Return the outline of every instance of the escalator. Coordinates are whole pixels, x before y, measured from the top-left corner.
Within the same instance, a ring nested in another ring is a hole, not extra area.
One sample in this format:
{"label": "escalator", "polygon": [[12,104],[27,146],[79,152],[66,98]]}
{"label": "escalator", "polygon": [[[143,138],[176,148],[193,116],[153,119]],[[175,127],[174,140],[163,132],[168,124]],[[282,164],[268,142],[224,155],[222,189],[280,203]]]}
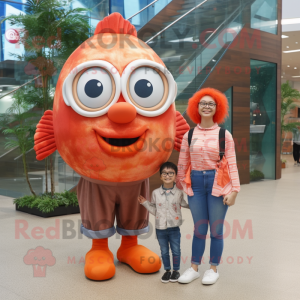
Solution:
{"label": "escalator", "polygon": [[[161,58],[177,82],[178,90],[176,101],[177,110],[184,114],[187,105],[187,101],[203,84],[220,60],[234,39],[239,33],[245,24],[243,16],[243,11],[251,6],[254,0],[204,0],[200,1],[188,0],[183,2],[175,0],[178,10],[174,10],[174,16],[169,16],[167,21],[160,23],[160,20],[165,20],[159,16],[166,11],[173,1],[154,17],[149,21],[150,27],[145,26],[138,32],[138,36],[144,40]],[[153,35],[153,29],[163,28],[158,32]],[[153,26],[154,20],[157,20],[156,27]]]}
{"label": "escalator", "polygon": [[[177,82],[178,90],[176,101],[176,109],[184,115],[187,105],[187,101],[203,84],[220,60],[236,36],[244,26],[243,11],[251,6],[254,0],[170,0],[160,1],[155,0],[128,18],[137,27],[139,38],[146,42],[161,58]],[[0,140],[0,166],[3,171],[1,175],[0,194],[9,196],[18,197],[29,192],[23,172],[22,160],[19,156],[17,148],[9,152],[4,149],[4,138],[1,133]],[[80,177],[66,165],[56,151],[55,158],[55,180],[59,191],[71,189],[76,185]],[[29,151],[27,155],[31,182],[35,191],[39,193],[44,191],[43,183],[44,179],[42,172],[45,164],[36,160],[34,151]],[[160,3],[159,9],[155,7]]]}

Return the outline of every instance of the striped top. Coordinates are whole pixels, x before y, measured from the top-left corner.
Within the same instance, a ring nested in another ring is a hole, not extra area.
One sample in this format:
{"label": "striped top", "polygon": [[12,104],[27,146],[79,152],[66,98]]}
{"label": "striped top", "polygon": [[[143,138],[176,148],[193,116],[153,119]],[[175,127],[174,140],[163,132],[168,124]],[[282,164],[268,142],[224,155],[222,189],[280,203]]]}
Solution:
{"label": "striped top", "polygon": [[225,156],[228,162],[229,168],[229,174],[232,181],[222,188],[217,183],[218,164],[219,156],[219,132],[220,128],[216,122],[211,128],[202,128],[199,124],[195,127],[190,148],[188,144],[188,132],[183,136],[178,163],[178,173],[176,183],[178,188],[183,190],[190,196],[194,195],[192,188],[186,186],[184,180],[186,172],[191,163],[191,170],[208,170],[215,169],[217,170],[212,191],[212,195],[218,197],[222,195],[227,195],[234,191],[239,193],[240,189],[239,173],[237,169],[236,158],[234,141],[231,134],[226,129],[225,136]]}

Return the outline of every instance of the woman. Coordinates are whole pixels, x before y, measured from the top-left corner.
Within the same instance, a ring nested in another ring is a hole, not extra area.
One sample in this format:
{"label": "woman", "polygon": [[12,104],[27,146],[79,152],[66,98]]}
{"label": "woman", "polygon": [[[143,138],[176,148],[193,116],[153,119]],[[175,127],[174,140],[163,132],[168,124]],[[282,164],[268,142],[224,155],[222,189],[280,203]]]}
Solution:
{"label": "woman", "polygon": [[[222,123],[228,114],[228,102],[226,96],[219,91],[211,88],[206,88],[199,91],[189,100],[187,113],[191,120],[198,125],[194,128],[191,145],[188,144],[188,131],[184,136],[182,142],[178,165],[177,187],[184,190],[188,195],[188,201],[191,211],[194,223],[194,233],[192,247],[192,252],[191,267],[183,273],[178,282],[183,283],[188,283],[200,277],[198,271],[198,267],[201,263],[205,247],[205,241],[209,223],[210,227],[211,246],[210,249],[210,269],[205,272],[202,281],[203,284],[213,284],[219,279],[219,273],[216,269],[220,262],[223,250],[223,226],[225,217],[228,207],[234,205],[237,195],[240,190],[240,185],[238,172],[236,162],[236,157],[234,143],[232,136],[227,130],[225,133],[225,157],[228,161],[229,183],[222,187],[218,185],[218,181],[215,177],[219,159],[219,132],[220,128],[217,123]],[[191,187],[184,181],[189,165],[191,168]]]}

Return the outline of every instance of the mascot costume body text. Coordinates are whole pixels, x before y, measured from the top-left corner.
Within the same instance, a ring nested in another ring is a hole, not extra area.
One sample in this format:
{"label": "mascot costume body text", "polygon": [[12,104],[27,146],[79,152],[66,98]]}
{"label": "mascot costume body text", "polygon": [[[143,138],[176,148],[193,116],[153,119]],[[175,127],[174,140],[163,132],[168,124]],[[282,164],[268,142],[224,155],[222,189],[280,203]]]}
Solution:
{"label": "mascot costume body text", "polygon": [[[168,160],[173,148],[179,151],[182,137],[189,127],[180,113],[176,112],[174,103],[177,91],[176,83],[162,61],[153,50],[138,38],[134,26],[117,13],[113,13],[98,23],[94,35],[77,48],[67,60],[60,74],[55,93],[53,111],[46,111],[37,126],[35,137],[35,149],[38,160],[42,160],[57,150],[68,165],[81,175],[77,190],[82,222],[81,232],[93,241],[91,250],[86,254],[84,273],[91,280],[105,280],[114,276],[115,270],[112,253],[108,247],[108,238],[117,232],[123,237],[117,253],[118,260],[129,265],[138,273],[152,273],[160,270],[161,264],[159,256],[137,242],[137,235],[148,232],[148,211],[136,201],[140,194],[149,200],[149,177],[156,173],[162,163]],[[114,226],[115,218],[117,226]]]}

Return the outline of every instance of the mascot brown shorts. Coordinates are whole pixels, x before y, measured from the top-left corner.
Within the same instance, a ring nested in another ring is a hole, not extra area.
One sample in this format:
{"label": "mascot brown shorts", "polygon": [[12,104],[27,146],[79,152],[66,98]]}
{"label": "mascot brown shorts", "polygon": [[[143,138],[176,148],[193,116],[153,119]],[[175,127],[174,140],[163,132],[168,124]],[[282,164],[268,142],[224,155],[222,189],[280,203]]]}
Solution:
{"label": "mascot brown shorts", "polygon": [[[77,187],[77,194],[79,203],[82,222],[81,229],[81,233],[90,238],[95,239],[107,238],[115,234],[116,230],[121,235],[127,235],[131,236],[149,232],[148,222],[149,218],[149,212],[141,205],[137,205],[138,201],[138,196],[141,195],[149,200],[149,179],[132,182],[109,182],[90,179],[81,177]],[[117,225],[115,230],[114,226],[115,217]]]}

